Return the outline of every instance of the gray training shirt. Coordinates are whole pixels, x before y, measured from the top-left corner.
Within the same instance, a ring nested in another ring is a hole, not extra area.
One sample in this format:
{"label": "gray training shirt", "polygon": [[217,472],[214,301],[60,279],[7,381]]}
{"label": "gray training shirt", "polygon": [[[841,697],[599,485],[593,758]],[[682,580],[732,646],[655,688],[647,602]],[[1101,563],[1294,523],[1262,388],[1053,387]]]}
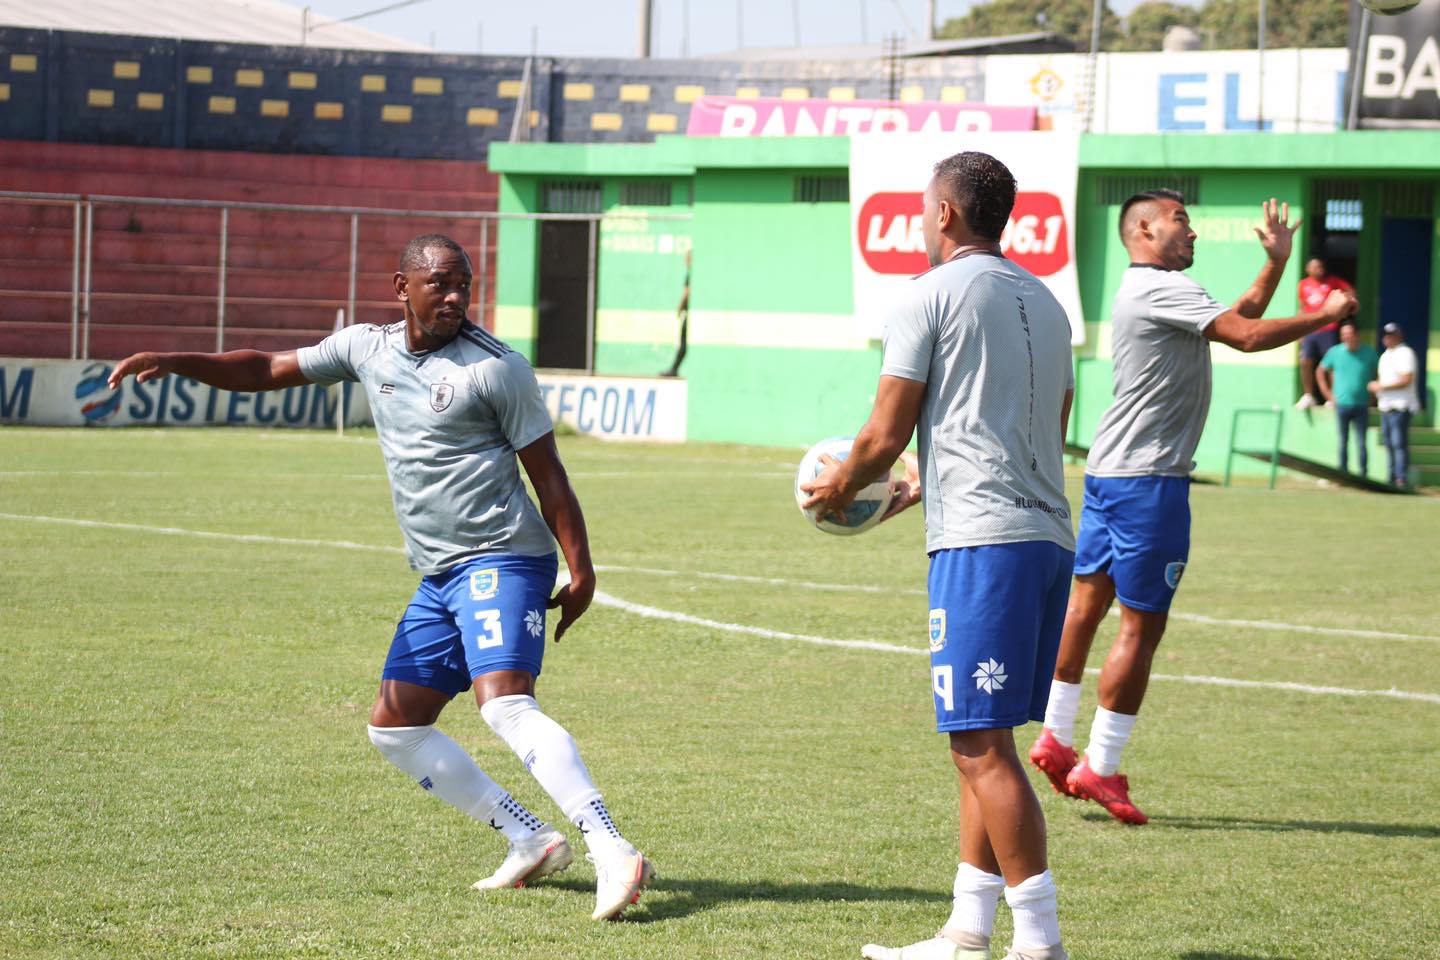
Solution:
{"label": "gray training shirt", "polygon": [[1112,308],[1114,402],[1102,416],[1087,462],[1086,473],[1097,477],[1158,476],[1187,476],[1194,467],[1193,457],[1203,431],[1211,397],[1212,381],[1210,346],[1203,331],[1226,309],[1183,272],[1133,265],[1124,274]]}
{"label": "gray training shirt", "polygon": [[929,553],[940,549],[1045,540],[1072,551],[1076,545],[1064,488],[1061,414],[1065,393],[1074,388],[1069,325],[1065,312],[1047,288],[1031,274],[1000,256],[973,254],[943,263],[917,278],[886,324],[881,374],[926,383],[917,429]]}
{"label": "gray training shirt", "polygon": [[516,452],[553,430],[530,363],[481,328],[466,323],[454,340],[436,350],[416,355],[408,350],[403,322],[384,326],[359,324],[343,329],[315,345],[297,350],[300,371],[318,385],[357,380],[365,387],[391,484],[394,506],[412,568],[428,576],[442,572],[470,558],[490,554],[542,556],[555,552],[554,539],[520,479]]}

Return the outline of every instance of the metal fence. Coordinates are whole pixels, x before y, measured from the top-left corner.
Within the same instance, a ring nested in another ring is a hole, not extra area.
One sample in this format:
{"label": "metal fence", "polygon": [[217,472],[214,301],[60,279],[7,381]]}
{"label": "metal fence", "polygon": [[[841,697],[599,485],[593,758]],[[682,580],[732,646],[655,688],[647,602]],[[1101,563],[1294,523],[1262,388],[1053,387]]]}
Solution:
{"label": "metal fence", "polygon": [[[553,221],[578,221],[590,224],[587,272],[587,354],[593,364],[600,228],[607,217],[640,218],[655,220],[690,220],[690,213],[662,213],[629,209],[613,213],[515,213],[491,211],[405,210],[367,207],[317,206],[231,201],[0,191],[0,203],[71,208],[72,235],[69,334],[70,359],[90,359],[95,265],[95,219],[97,208],[116,207],[214,210],[216,215],[215,232],[217,254],[212,264],[188,264],[215,273],[214,293],[203,297],[213,304],[214,349],[218,352],[227,348],[227,304],[263,302],[253,298],[236,297],[226,289],[232,267],[230,249],[232,212],[272,212],[310,216],[345,218],[348,222],[348,279],[344,301],[319,297],[294,301],[307,306],[344,309],[344,324],[356,322],[362,226],[366,220],[470,222],[478,225],[479,241],[475,268],[477,284],[474,306],[479,308],[477,321],[482,323],[493,307],[493,249],[499,236],[495,225],[504,220]],[[58,291],[12,287],[4,292],[13,300],[30,296],[56,297]],[[328,332],[328,324],[303,327],[306,332]],[[166,298],[195,302],[197,295],[175,295]],[[526,254],[535,258],[539,251],[531,249]],[[294,327],[276,329],[297,332]]]}

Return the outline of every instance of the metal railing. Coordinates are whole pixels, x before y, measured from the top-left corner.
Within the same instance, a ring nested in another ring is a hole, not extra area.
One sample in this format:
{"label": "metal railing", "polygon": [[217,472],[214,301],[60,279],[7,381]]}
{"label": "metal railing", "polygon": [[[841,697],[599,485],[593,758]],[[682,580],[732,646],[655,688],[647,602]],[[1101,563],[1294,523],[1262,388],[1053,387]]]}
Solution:
{"label": "metal railing", "polygon": [[[183,199],[92,194],[88,195],[15,191],[0,191],[0,202],[72,207],[73,233],[70,327],[70,359],[90,359],[96,206],[130,206],[217,210],[218,214],[217,284],[214,296],[215,351],[224,351],[226,336],[226,304],[237,299],[227,292],[230,258],[231,211],[275,212],[311,216],[344,216],[348,218],[348,271],[345,324],[356,321],[361,219],[365,218],[460,221],[478,221],[480,231],[477,299],[482,318],[491,305],[490,272],[491,224],[506,220],[529,221],[576,221],[589,223],[590,252],[587,261],[587,359],[593,365],[600,224],[607,219],[690,220],[692,214],[643,211],[630,208],[610,213],[522,213],[470,210],[404,210],[388,208]],[[56,291],[36,290],[10,290],[11,295],[49,295]],[[317,300],[301,301],[309,305],[332,307],[333,301]]]}

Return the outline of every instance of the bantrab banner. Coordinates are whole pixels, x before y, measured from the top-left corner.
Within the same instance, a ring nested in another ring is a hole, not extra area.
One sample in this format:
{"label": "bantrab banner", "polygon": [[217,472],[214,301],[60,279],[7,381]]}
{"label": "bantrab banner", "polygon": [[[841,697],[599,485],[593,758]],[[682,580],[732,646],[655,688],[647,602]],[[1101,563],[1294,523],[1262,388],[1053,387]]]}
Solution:
{"label": "bantrab banner", "polygon": [[[1440,128],[1440,0],[1423,0],[1417,7],[1401,15],[1371,15],[1369,35],[1360,69],[1361,81],[1357,114],[1359,126],[1365,128]],[[1362,7],[1353,3],[1350,7],[1350,64],[1356,64],[1362,23]]]}
{"label": "bantrab banner", "polygon": [[1078,134],[1053,132],[882,136],[851,139],[850,178],[853,256],[852,265],[854,311],[859,331],[868,338],[880,339],[889,312],[903,294],[908,279],[929,269],[922,231],[923,192],[938,161],[959,151],[982,151],[1002,160],[1017,180],[1016,202],[1000,242],[1006,256],[1044,282],[1070,317],[1073,344],[1084,343],[1084,320],[1081,312],[1074,249],[1075,200],[1078,163]]}

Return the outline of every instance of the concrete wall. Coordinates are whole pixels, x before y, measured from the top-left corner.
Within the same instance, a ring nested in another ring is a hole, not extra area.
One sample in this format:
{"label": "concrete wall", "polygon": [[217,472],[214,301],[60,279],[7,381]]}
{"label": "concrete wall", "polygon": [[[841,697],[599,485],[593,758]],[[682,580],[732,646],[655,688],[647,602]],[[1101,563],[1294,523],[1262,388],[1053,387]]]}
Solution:
{"label": "concrete wall", "polygon": [[[879,368],[879,344],[854,338],[849,203],[795,203],[795,176],[846,175],[849,143],[841,138],[750,142],[663,138],[652,147],[516,145],[497,148],[491,164],[502,174],[501,209],[536,210],[540,185],[549,178],[585,175],[611,185],[647,164],[680,182],[689,177],[694,187],[691,350],[681,374],[690,380],[689,435],[692,439],[794,445],[858,428],[869,409]],[[1127,260],[1116,233],[1119,186],[1180,175],[1196,177],[1197,200],[1190,208],[1199,237],[1193,276],[1223,302],[1235,299],[1254,279],[1264,258],[1253,232],[1262,198],[1289,199],[1293,216],[1318,217],[1307,206],[1316,177],[1354,176],[1377,184],[1386,179],[1430,181],[1440,135],[1408,134],[1089,137],[1082,141],[1076,246],[1088,342],[1077,353],[1077,397],[1072,439],[1087,444],[1111,396],[1109,305]],[[674,274],[632,269],[601,248],[601,311],[644,313],[652,322],[627,326],[625,343],[601,326],[597,371],[644,373],[621,358],[664,359],[673,343]],[[1197,456],[1202,471],[1222,472],[1233,409],[1291,405],[1299,393],[1295,345],[1249,356],[1215,344],[1212,413]],[[498,315],[514,319],[501,335],[523,347],[533,334],[535,287],[533,225],[513,224],[501,229]],[[1292,315],[1310,231],[1304,227],[1268,315]],[[1361,331],[1373,336],[1379,247],[1362,256],[1360,284],[1368,305]],[[1432,309],[1429,370],[1440,369],[1440,309]],[[1307,431],[1307,452],[1326,459],[1325,430]],[[1432,266],[1432,302],[1440,305],[1439,261]]]}

